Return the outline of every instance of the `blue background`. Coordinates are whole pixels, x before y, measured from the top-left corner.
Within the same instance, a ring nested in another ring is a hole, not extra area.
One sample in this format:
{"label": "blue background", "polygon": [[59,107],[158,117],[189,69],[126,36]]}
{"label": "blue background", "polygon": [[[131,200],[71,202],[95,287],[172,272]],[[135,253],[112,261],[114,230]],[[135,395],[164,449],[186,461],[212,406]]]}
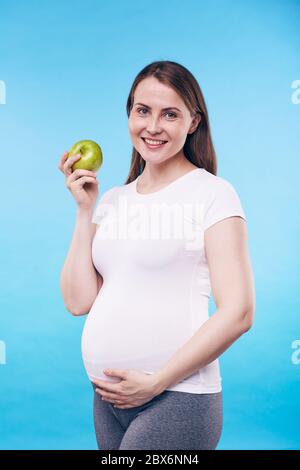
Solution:
{"label": "blue background", "polygon": [[[6,344],[6,364],[0,365],[0,446],[4,449],[96,449],[92,413],[92,391],[81,360],[80,342],[85,316],[76,319],[65,309],[59,287],[59,277],[73,233],[76,209],[75,201],[64,185],[64,177],[57,167],[61,154],[79,139],[95,139],[103,148],[104,162],[99,175],[100,194],[115,185],[124,184],[129,171],[132,146],[129,135],[125,105],[131,85],[137,73],[153,60],[173,60],[187,67],[198,80],[207,104],[219,166],[218,175],[229,180],[236,188],[248,218],[250,256],[255,277],[257,301],[255,322],[251,330],[231,346],[220,358],[224,398],[224,427],[218,449],[300,449],[299,426],[300,364],[292,359],[292,342],[300,338],[299,264],[299,169],[299,128],[300,106],[292,102],[292,82],[300,78],[300,1],[181,1],[177,0],[133,1],[20,1],[0,0],[0,79],[6,83],[6,104],[0,105],[1,177],[1,258],[0,339]],[[215,310],[211,299],[210,312]]]}

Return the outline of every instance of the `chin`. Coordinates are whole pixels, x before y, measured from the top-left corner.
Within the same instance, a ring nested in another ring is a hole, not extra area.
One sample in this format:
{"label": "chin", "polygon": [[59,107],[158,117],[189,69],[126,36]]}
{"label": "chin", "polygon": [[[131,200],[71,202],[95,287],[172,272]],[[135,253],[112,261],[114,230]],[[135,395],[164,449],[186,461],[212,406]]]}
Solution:
{"label": "chin", "polygon": [[161,163],[169,158],[167,157],[168,158],[164,157],[163,159],[158,156],[159,155],[154,155],[149,157],[148,155],[146,156],[139,152],[144,161],[147,162],[154,164],[157,163]]}

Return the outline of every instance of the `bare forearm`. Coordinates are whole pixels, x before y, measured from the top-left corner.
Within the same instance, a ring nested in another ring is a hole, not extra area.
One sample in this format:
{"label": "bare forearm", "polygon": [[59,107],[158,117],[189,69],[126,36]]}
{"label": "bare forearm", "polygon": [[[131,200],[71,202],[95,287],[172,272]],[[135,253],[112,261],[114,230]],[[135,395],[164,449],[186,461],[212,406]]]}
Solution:
{"label": "bare forearm", "polygon": [[80,314],[84,311],[88,312],[89,308],[97,294],[97,275],[92,260],[91,248],[94,234],[94,230],[91,223],[92,211],[81,210],[77,209],[75,226],[71,243],[61,274],[60,284],[64,302],[68,310],[75,314]]}
{"label": "bare forearm", "polygon": [[217,309],[215,313],[208,319],[184,345],[179,349],[175,353],[153,376],[155,386],[159,393],[197,371],[199,369],[204,367],[217,358],[237,339],[250,328],[246,314],[245,317],[234,315],[228,311]]}

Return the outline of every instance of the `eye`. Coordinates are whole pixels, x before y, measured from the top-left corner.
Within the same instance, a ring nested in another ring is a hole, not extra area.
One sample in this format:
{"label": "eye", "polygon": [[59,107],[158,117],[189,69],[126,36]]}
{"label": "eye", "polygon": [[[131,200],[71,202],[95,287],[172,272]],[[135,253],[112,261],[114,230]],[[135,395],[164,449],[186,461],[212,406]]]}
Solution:
{"label": "eye", "polygon": [[[166,112],[165,115],[172,115],[175,119],[177,116],[177,114],[172,112]],[[140,115],[139,111],[147,111],[145,112],[149,111],[145,108],[137,108],[138,115],[139,113]],[[145,115],[145,113],[142,113],[142,115]]]}
{"label": "eye", "polygon": [[176,114],[171,112],[167,112],[166,114],[170,114],[174,116],[174,117],[178,117],[177,116]]}
{"label": "eye", "polygon": [[[147,112],[147,109],[145,108],[137,108],[137,110],[138,114],[140,110],[146,110]],[[143,112],[142,114],[144,114]]]}

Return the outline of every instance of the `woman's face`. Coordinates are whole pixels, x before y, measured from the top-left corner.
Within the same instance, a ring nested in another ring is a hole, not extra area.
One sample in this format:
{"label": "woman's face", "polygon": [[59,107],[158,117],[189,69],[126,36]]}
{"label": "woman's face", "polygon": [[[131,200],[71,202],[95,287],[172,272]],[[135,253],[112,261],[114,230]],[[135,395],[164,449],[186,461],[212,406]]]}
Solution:
{"label": "woman's face", "polygon": [[[193,119],[189,110],[179,95],[171,88],[161,83],[154,77],[147,77],[138,84],[134,94],[134,102],[129,117],[129,128],[132,144],[145,161],[153,163],[160,163],[182,152],[182,157],[184,155],[182,150],[186,140],[187,134],[194,132],[200,120],[198,113]],[[152,149],[147,146],[143,138],[168,141],[158,148]]]}

